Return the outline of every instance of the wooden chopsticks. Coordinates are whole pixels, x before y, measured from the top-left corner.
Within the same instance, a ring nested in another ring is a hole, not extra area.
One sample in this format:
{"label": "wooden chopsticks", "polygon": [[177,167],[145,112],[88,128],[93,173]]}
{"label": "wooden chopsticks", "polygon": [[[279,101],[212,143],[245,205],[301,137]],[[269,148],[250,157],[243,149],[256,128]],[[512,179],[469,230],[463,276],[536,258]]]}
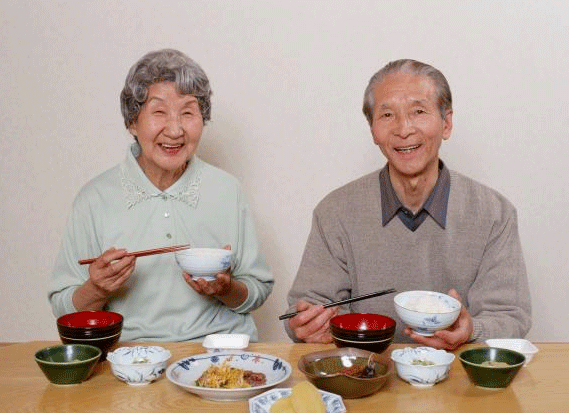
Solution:
{"label": "wooden chopsticks", "polygon": [[[139,257],[143,256],[159,254],[173,252],[190,248],[190,244],[184,244],[186,245],[181,245],[166,247],[145,250],[127,253],[126,256],[132,256]],[[90,264],[94,262],[98,257],[96,258],[84,259],[77,261],[81,265]]]}
{"label": "wooden chopsticks", "polygon": [[[324,308],[341,305],[358,301],[370,298],[392,293],[397,291],[392,288],[386,290],[375,292],[354,297],[343,300],[338,301],[329,303],[323,305]],[[297,312],[280,315],[278,320],[282,320],[286,319],[291,318],[298,314],[298,310]]]}

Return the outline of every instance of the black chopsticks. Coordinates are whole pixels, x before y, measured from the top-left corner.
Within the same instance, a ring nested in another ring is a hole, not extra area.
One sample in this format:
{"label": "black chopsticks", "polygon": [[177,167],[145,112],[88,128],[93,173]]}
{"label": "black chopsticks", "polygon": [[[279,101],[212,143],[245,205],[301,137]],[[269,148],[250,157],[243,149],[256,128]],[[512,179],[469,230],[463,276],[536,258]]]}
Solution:
{"label": "black chopsticks", "polygon": [[[392,288],[386,290],[370,293],[338,301],[325,304],[322,306],[325,308],[341,305],[358,301],[379,296],[389,294],[397,291]],[[297,312],[280,315],[278,320],[282,320],[291,318],[300,313],[297,310]]]}

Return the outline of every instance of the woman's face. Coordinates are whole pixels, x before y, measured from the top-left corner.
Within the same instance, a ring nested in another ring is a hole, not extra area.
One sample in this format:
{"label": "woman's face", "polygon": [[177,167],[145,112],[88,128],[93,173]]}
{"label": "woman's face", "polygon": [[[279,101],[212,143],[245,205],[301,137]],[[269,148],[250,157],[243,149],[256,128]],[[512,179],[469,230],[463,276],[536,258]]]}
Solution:
{"label": "woman's face", "polygon": [[149,179],[159,188],[163,190],[172,185],[182,174],[188,161],[196,150],[203,130],[203,121],[197,100],[194,96],[181,94],[177,91],[175,83],[170,81],[165,81],[149,85],[147,98],[142,106],[137,119],[128,129],[138,141],[142,150],[138,158],[138,162]]}

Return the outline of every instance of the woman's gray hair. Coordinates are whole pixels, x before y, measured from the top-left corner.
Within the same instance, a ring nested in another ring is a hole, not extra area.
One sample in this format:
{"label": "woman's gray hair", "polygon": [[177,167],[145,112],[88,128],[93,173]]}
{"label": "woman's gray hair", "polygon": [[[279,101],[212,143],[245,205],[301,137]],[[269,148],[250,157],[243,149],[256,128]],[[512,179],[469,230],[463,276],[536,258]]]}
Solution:
{"label": "woman's gray hair", "polygon": [[171,81],[175,82],[178,92],[182,94],[188,94],[194,96],[197,100],[204,124],[211,118],[211,97],[212,93],[207,75],[199,65],[183,53],[173,49],[164,49],[156,51],[149,52],[132,66],[126,78],[124,87],[120,95],[121,111],[127,128],[131,126],[137,119],[142,106],[146,100],[149,86],[162,81]]}
{"label": "woman's gray hair", "polygon": [[438,105],[442,118],[444,119],[448,110],[452,110],[452,97],[449,85],[444,75],[437,69],[430,65],[411,59],[402,59],[390,62],[372,76],[364,93],[363,112],[370,126],[373,121],[374,99],[374,87],[386,77],[391,74],[404,72],[416,75],[429,77],[433,82],[435,86],[437,95]]}

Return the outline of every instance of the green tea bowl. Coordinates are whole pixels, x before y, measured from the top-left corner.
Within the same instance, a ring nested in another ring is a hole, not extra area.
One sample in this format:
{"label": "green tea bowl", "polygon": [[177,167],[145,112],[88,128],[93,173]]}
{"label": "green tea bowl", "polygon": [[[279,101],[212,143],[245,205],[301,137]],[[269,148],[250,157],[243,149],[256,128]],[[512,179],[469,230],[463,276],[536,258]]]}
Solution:
{"label": "green tea bowl", "polygon": [[469,349],[461,352],[458,357],[468,376],[472,383],[478,387],[498,389],[507,387],[515,377],[525,362],[525,355],[512,350],[492,347],[479,348]]}
{"label": "green tea bowl", "polygon": [[68,385],[81,383],[89,378],[93,372],[103,352],[97,347],[89,345],[77,344],[67,344],[47,347],[40,350],[35,353],[35,359],[39,367],[50,382],[59,385]]}

